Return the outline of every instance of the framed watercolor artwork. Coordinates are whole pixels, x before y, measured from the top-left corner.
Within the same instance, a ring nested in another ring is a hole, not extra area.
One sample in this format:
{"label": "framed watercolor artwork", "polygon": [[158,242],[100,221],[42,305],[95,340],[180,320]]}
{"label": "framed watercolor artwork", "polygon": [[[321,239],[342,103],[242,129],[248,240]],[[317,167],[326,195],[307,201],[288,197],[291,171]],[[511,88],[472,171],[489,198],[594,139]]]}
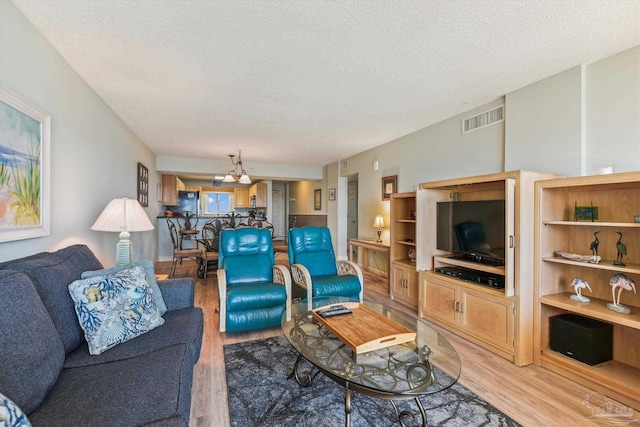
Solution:
{"label": "framed watercolor artwork", "polygon": [[331,201],[335,201],[336,199],[336,189],[334,188],[330,188],[329,191],[329,200]]}
{"label": "framed watercolor artwork", "polygon": [[50,115],[31,103],[0,85],[0,242],[19,240],[46,236],[50,234],[50,171],[49,167],[50,131]]}
{"label": "framed watercolor artwork", "polygon": [[314,210],[321,210],[321,189],[315,189],[314,192]]}

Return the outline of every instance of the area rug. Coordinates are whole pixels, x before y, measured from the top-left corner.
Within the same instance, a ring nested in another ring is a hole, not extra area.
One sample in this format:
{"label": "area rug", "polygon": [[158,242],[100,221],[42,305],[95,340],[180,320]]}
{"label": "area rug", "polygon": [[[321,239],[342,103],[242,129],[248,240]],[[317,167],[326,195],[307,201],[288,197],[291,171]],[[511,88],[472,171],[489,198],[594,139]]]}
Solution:
{"label": "area rug", "polygon": [[[224,346],[224,352],[231,426],[280,427],[286,426],[307,427],[344,426],[344,391],[339,385],[320,373],[310,387],[302,387],[293,379],[287,379],[298,355],[283,335],[271,338]],[[420,399],[427,413],[428,424],[432,427],[509,426],[520,425],[464,387],[456,383],[451,388]],[[353,393],[351,423],[352,427],[379,427],[399,425],[395,411],[389,402],[360,394]],[[417,406],[411,401],[397,402],[399,412],[408,409],[417,412]]]}

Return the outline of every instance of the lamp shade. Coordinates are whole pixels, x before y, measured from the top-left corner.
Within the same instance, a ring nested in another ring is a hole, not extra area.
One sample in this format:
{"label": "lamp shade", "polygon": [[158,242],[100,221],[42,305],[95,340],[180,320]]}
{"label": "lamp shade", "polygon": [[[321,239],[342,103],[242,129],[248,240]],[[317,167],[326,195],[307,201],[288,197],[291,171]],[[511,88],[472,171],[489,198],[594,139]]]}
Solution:
{"label": "lamp shade", "polygon": [[137,200],[125,198],[115,198],[105,208],[90,229],[97,231],[118,232],[129,231],[127,232],[146,231],[153,230],[154,227],[145,211]]}
{"label": "lamp shade", "polygon": [[374,222],[373,227],[378,228],[384,228],[385,226],[384,221],[382,215],[377,215]]}

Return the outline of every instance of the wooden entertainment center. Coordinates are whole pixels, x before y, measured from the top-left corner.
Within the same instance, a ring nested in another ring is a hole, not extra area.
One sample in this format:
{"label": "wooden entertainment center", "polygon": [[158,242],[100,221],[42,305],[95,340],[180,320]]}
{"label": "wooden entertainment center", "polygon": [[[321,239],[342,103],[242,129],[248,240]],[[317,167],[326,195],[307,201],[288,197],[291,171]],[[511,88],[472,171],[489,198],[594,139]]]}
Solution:
{"label": "wooden entertainment center", "polygon": [[[416,213],[417,257],[416,268],[419,272],[419,315],[521,366],[533,362],[533,325],[534,194],[534,181],[559,177],[559,175],[521,171],[506,172],[424,183],[420,184],[416,197]],[[477,201],[482,200],[505,200],[505,250],[504,265],[488,265],[463,258],[455,254],[437,249],[437,203],[447,201]],[[436,272],[437,267],[459,267],[504,277],[504,289],[493,288]]]}

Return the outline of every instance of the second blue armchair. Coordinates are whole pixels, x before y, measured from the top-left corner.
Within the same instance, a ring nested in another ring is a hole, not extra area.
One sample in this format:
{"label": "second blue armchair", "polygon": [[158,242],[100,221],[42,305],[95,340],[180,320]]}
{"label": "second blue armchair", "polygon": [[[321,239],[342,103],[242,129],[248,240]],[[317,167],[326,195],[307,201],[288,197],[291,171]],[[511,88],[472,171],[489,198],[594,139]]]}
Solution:
{"label": "second blue armchair", "polygon": [[311,306],[311,298],[335,296],[346,297],[355,301],[363,302],[363,275],[357,264],[344,260],[336,261],[329,229],[325,227],[310,227],[294,228],[289,231],[288,250],[292,276],[294,283],[304,289],[306,294],[302,297],[307,299]]}

